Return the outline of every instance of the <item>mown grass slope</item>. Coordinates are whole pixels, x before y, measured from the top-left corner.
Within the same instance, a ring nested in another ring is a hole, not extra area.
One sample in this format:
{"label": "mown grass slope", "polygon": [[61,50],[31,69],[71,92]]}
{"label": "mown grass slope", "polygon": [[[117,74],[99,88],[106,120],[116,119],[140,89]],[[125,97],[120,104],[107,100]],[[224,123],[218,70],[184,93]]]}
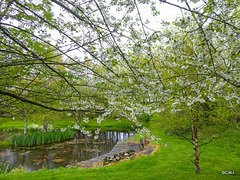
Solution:
{"label": "mown grass slope", "polygon": [[[137,159],[132,160],[97,169],[92,169],[62,168],[51,170],[44,170],[32,172],[16,173],[12,173],[0,175],[0,179],[35,179],[33,180],[40,179],[139,179],[137,180],[146,179],[205,179],[203,180],[214,179],[218,180],[233,179],[240,179],[240,137],[239,130],[234,130],[229,134],[215,140],[209,144],[201,156],[200,160],[201,174],[194,174],[194,167],[191,161],[192,157],[192,147],[190,143],[173,135],[167,135],[162,131],[154,131],[154,134],[162,138],[162,143],[167,144],[165,147],[161,146],[154,156],[142,156]],[[223,175],[221,171],[234,171],[235,175]]]}

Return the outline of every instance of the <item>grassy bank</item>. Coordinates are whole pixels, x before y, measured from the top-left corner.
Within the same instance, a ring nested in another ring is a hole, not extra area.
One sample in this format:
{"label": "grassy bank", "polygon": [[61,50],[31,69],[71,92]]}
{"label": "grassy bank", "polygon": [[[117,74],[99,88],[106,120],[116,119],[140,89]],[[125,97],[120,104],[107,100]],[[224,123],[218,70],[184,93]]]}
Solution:
{"label": "grassy bank", "polygon": [[[24,120],[22,119],[17,119],[13,121],[12,118],[0,118],[0,137],[2,141],[0,143],[0,148],[4,148],[12,145],[15,144],[10,142],[13,136],[19,136],[23,134]],[[82,125],[87,129],[85,130],[93,131],[97,129],[97,128],[101,128],[101,131],[119,131],[126,132],[133,131],[134,129],[134,123],[131,122],[126,119],[122,119],[121,121],[117,121],[112,119],[105,119],[101,124],[97,124],[97,123],[96,119],[90,119],[88,123],[83,122],[82,120]],[[56,118],[56,119],[49,122],[49,126],[53,127],[55,129],[68,128],[69,126],[73,126],[76,121],[77,120],[72,117],[68,117],[66,116],[65,118],[60,116],[61,117]],[[27,125],[36,124],[42,127],[42,122],[40,121],[29,119]],[[32,129],[28,129],[26,133],[32,136],[33,136],[36,130]]]}
{"label": "grassy bank", "polygon": [[[137,159],[131,160],[127,162],[121,162],[117,164],[97,169],[81,169],[73,168],[69,169],[65,168],[61,168],[52,170],[44,170],[26,173],[13,173],[0,175],[0,179],[70,179],[143,179],[211,179],[215,180],[236,179],[240,179],[240,142],[239,144],[240,135],[238,130],[234,130],[228,135],[226,135],[220,139],[217,139],[207,146],[200,159],[201,173],[197,175],[194,172],[194,167],[190,160],[192,157],[192,146],[188,142],[173,135],[167,135],[161,131],[160,132],[154,131],[155,134],[162,138],[162,143],[167,144],[165,147],[161,146],[154,156],[143,156]],[[235,175],[223,175],[221,171],[234,171]]]}
{"label": "grassy bank", "polygon": [[[88,123],[83,122],[82,120],[82,125],[86,127],[87,130],[94,130],[98,128],[100,128],[104,131],[131,131],[133,130],[132,126],[135,124],[131,122],[126,119],[122,119],[122,120],[118,122],[118,121],[111,119],[105,119],[101,124],[97,124],[95,119],[90,119]],[[18,129],[22,130],[24,127],[24,120],[22,119],[17,119],[13,121],[12,118],[0,118],[0,130],[2,131],[6,130],[5,131],[14,129]],[[53,127],[57,129],[66,128],[77,122],[75,118],[71,117],[63,117],[59,116],[61,117],[55,117],[55,119],[49,122]],[[27,123],[28,125],[32,124],[36,124],[40,125],[44,124],[40,121],[29,119]]]}

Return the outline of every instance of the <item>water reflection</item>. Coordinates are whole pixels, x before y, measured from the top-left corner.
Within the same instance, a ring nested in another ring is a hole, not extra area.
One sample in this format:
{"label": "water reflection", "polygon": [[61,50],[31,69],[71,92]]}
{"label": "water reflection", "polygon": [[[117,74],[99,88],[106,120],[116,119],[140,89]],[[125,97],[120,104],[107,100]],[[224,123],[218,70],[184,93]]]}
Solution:
{"label": "water reflection", "polygon": [[100,132],[98,135],[98,139],[94,140],[94,135],[90,137],[78,131],[75,135],[74,140],[63,142],[65,143],[59,143],[51,145],[46,145],[33,148],[18,148],[2,149],[0,152],[0,161],[10,163],[11,167],[25,166],[27,171],[31,171],[40,169],[44,167],[50,169],[61,167],[65,167],[67,165],[100,156],[111,151],[114,146],[118,141],[122,141],[130,137],[133,133],[113,132]]}

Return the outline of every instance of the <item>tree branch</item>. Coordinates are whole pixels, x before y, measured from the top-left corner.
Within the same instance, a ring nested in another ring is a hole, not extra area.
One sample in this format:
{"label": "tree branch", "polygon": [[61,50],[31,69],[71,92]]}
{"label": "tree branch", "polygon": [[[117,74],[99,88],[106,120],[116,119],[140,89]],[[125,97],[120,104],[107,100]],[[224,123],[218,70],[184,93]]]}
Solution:
{"label": "tree branch", "polygon": [[42,104],[25,98],[15,94],[2,90],[0,90],[0,94],[6,96],[19,100],[23,102],[25,102],[31,104],[51,110],[60,112],[64,112],[68,111],[73,112],[79,111],[84,112],[95,112],[100,113],[104,112],[104,109],[89,109],[83,110],[79,109],[81,110],[71,109],[60,109],[48,106]]}

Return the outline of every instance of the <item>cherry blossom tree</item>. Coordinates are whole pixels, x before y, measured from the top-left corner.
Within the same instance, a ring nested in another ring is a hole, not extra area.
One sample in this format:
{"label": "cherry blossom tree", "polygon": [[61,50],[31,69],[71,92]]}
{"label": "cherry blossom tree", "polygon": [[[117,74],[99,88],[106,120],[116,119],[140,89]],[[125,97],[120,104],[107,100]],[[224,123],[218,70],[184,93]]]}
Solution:
{"label": "cherry blossom tree", "polygon": [[[184,0],[179,3],[174,3],[163,0],[156,1],[142,0],[115,1],[93,0],[88,1],[62,0],[44,0],[40,1],[20,0],[1,0],[0,10],[0,69],[1,73],[0,96],[1,105],[5,106],[14,101],[20,101],[56,111],[68,111],[78,113],[83,112],[99,112],[98,123],[113,112],[117,112],[120,116],[125,117],[141,126],[136,117],[143,113],[149,114],[163,112],[166,104],[170,104],[171,113],[177,113],[187,108],[190,113],[192,128],[195,172],[199,174],[197,126],[199,108],[207,101],[215,102],[221,98],[237,115],[239,111],[239,89],[240,85],[239,66],[239,8],[238,1],[234,0],[223,1],[217,0]],[[160,17],[158,8],[163,4],[179,8],[183,15],[173,22],[162,21],[161,26],[157,28],[152,28],[149,23],[152,19],[147,19],[142,12],[148,8],[155,17]],[[141,129],[146,132],[151,133],[145,128]]]}

